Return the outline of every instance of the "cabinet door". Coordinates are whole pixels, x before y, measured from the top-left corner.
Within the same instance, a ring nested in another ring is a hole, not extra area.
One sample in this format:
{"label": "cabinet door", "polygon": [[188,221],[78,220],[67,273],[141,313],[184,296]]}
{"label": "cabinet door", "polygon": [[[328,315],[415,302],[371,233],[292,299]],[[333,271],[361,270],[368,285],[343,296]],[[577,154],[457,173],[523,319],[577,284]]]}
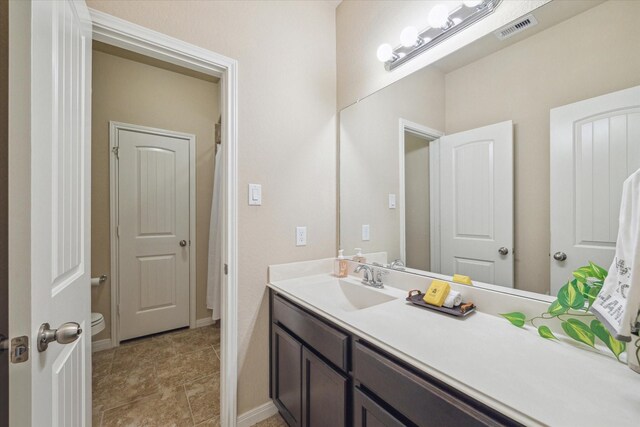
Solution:
{"label": "cabinet door", "polygon": [[272,357],[271,361],[272,377],[272,395],[276,405],[290,427],[301,427],[302,398],[301,379],[301,367],[302,347],[301,343],[291,336],[278,326],[274,324],[272,331]]}
{"label": "cabinet door", "polygon": [[348,381],[345,377],[312,353],[304,347],[302,357],[303,419],[302,427],[341,427],[347,424],[347,391]]}
{"label": "cabinet door", "polygon": [[354,427],[405,427],[405,424],[401,422],[388,412],[382,407],[372,400],[357,387],[354,390]]}

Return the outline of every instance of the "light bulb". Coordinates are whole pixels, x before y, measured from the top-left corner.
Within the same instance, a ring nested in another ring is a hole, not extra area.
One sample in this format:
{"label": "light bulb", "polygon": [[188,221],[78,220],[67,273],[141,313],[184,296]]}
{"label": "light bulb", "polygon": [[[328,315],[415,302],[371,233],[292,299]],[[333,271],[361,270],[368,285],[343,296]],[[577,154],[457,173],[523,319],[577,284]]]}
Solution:
{"label": "light bulb", "polygon": [[446,27],[449,21],[449,12],[447,7],[443,4],[435,5],[429,13],[428,17],[428,21],[429,25],[433,28],[442,28]]}
{"label": "light bulb", "polygon": [[482,2],[482,0],[463,0],[463,4],[467,7],[472,8],[477,6],[481,4]]}
{"label": "light bulb", "polygon": [[380,45],[377,50],[377,59],[381,62],[386,62],[392,59],[393,57],[393,50],[391,46],[391,45],[385,43],[385,44]]}
{"label": "light bulb", "polygon": [[405,47],[411,47],[417,44],[418,40],[418,31],[414,26],[410,26],[403,29],[401,33],[400,38],[401,44]]}

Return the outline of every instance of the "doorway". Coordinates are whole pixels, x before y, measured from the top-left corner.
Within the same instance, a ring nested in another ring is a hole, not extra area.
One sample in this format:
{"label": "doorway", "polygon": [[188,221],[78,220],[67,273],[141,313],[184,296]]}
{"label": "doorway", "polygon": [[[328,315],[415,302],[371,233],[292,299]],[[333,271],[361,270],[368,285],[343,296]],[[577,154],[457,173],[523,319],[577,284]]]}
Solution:
{"label": "doorway", "polygon": [[405,131],[405,219],[405,265],[410,268],[431,271],[430,246],[430,182],[429,151],[431,139],[411,132]]}
{"label": "doorway", "polygon": [[439,139],[444,133],[401,118],[399,124],[399,183],[400,231],[400,253],[402,262],[409,268],[431,271],[439,271],[440,259],[440,251],[439,247],[440,237],[439,226],[440,222],[439,201],[440,150]]}
{"label": "doorway", "polygon": [[94,280],[104,274],[107,280],[92,287],[92,317],[109,319],[103,330],[92,337],[92,402],[94,425],[110,426],[122,424],[187,425],[219,421],[220,411],[220,327],[207,309],[207,290],[210,217],[221,203],[212,197],[216,182],[214,153],[224,151],[214,133],[220,113],[220,91],[218,79],[94,41],[92,53],[92,267]]}

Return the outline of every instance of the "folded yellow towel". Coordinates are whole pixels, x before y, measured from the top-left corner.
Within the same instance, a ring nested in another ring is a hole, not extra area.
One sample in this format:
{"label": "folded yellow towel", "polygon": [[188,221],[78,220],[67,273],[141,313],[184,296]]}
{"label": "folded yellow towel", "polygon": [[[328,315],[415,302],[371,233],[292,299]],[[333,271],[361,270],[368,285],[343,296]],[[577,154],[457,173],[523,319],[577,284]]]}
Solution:
{"label": "folded yellow towel", "polygon": [[468,276],[458,274],[454,274],[453,277],[453,282],[454,282],[466,285],[472,285],[472,282],[470,277]]}
{"label": "folded yellow towel", "polygon": [[433,280],[430,286],[427,290],[423,299],[426,303],[437,306],[442,306],[450,291],[450,287],[449,283],[439,280]]}

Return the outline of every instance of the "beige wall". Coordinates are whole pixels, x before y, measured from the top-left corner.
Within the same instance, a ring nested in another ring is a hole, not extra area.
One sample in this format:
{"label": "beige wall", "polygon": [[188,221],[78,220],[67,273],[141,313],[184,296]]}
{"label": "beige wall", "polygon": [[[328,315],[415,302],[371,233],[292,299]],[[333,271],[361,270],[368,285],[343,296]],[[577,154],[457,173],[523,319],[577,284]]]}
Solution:
{"label": "beige wall", "polygon": [[640,2],[614,0],[598,6],[533,36],[446,75],[446,133],[453,133],[510,119],[514,121],[515,167],[515,276],[517,288],[546,293],[549,289],[549,188],[549,109],[640,84],[640,58],[637,54],[640,43]]}
{"label": "beige wall", "polygon": [[[239,276],[239,372],[238,411],[242,413],[268,401],[268,333],[267,268],[269,264],[335,256],[336,204],[336,139],[335,2],[288,2],[217,1],[201,2],[153,1],[110,1],[88,0],[89,6],[235,59],[239,64]],[[261,183],[263,187],[263,206],[250,207],[246,204],[248,183]],[[295,247],[295,228],[298,224],[308,226],[308,246]]]}
{"label": "beige wall", "polygon": [[344,0],[338,7],[336,19],[337,31],[337,58],[338,106],[339,110],[404,77],[472,42],[546,3],[551,0],[504,0],[497,10],[491,15],[391,72],[386,71],[376,57],[376,48],[383,43],[388,43],[394,46],[399,44],[399,35],[404,27],[411,25],[419,29],[426,28],[428,14],[432,7],[442,0],[414,1],[380,0],[375,1]]}
{"label": "beige wall", "polygon": [[429,190],[430,186],[429,149],[429,141],[405,131],[405,229],[406,263],[407,267],[428,271],[430,270],[430,194]]}
{"label": "beige wall", "polygon": [[[93,54],[92,117],[92,277],[110,273],[109,216],[109,120],[188,133],[196,135],[196,306],[196,319],[208,318],[211,312],[206,307],[206,292],[209,226],[213,185],[214,159],[214,125],[219,116],[219,85],[192,77],[94,50]],[[96,288],[92,288],[92,310],[104,314],[106,323],[105,330],[92,338],[96,340],[110,338],[110,281]]]}
{"label": "beige wall", "polygon": [[[388,209],[388,197],[390,193],[399,195],[399,154],[399,122],[400,118],[440,131],[444,128],[445,95],[444,90],[444,74],[432,67],[421,70],[340,112],[340,245],[349,256],[355,247],[360,247],[366,252],[387,252],[388,261],[400,258],[400,208]],[[362,224],[370,225],[370,241],[362,241]]]}

